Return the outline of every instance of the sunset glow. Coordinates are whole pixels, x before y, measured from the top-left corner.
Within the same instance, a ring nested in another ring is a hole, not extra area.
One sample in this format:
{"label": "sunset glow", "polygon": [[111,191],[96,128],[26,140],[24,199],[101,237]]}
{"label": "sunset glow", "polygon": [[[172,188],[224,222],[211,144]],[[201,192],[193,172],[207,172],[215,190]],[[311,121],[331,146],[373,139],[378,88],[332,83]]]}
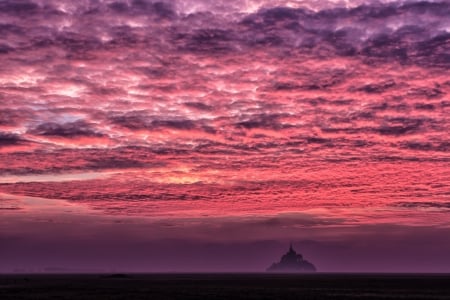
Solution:
{"label": "sunset glow", "polygon": [[[87,0],[80,1],[4,0],[0,6],[0,273],[24,269],[40,270],[54,265],[70,268],[135,270],[139,271],[184,270],[260,270],[268,259],[292,240],[322,271],[450,271],[450,98],[450,5],[444,1],[418,1],[233,0],[221,1],[195,0],[157,1]],[[178,246],[186,247],[176,267],[165,264]],[[215,261],[213,253],[225,257],[222,262]],[[233,253],[232,259],[223,252]]]}

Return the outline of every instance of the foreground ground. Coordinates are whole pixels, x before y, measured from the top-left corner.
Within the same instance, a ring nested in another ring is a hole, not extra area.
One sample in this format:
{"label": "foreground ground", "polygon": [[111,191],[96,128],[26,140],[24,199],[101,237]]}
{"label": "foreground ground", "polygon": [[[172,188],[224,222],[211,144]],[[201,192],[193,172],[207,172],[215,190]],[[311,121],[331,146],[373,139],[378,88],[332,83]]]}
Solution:
{"label": "foreground ground", "polygon": [[129,275],[117,274],[110,275],[0,275],[0,299],[134,299],[242,299],[450,299],[450,275],[394,275],[348,274],[344,275],[328,274],[297,275],[281,274],[135,274]]}

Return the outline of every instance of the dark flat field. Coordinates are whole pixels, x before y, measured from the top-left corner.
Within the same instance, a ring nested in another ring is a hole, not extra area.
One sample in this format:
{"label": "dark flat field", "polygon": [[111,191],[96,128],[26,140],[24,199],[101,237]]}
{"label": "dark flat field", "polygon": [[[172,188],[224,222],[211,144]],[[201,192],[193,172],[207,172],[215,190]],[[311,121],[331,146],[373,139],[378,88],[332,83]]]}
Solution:
{"label": "dark flat field", "polygon": [[412,275],[348,274],[310,274],[306,275],[286,274],[132,274],[128,275],[0,275],[0,299],[134,299],[204,299],[208,300],[221,299],[233,300],[240,299],[450,299],[450,275]]}

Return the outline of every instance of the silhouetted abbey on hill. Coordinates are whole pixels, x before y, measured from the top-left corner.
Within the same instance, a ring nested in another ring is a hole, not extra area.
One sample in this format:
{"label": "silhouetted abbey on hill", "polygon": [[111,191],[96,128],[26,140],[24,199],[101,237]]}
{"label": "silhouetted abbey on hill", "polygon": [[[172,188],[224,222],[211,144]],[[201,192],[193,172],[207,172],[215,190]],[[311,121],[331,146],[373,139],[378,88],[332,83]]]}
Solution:
{"label": "silhouetted abbey on hill", "polygon": [[266,270],[272,272],[315,272],[316,270],[315,266],[311,263],[306,260],[304,260],[301,254],[297,254],[293,248],[291,244],[288,252],[283,255],[279,263],[274,263]]}

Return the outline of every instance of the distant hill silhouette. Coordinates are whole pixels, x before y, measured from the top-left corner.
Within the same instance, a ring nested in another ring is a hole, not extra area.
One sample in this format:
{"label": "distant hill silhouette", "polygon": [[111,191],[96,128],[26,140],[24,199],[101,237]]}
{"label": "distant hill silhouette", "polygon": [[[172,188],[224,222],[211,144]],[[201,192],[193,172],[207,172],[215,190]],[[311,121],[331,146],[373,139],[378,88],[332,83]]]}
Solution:
{"label": "distant hill silhouette", "polygon": [[291,244],[289,249],[287,253],[282,256],[280,262],[272,264],[267,270],[269,272],[282,272],[280,273],[287,272],[316,272],[316,269],[314,265],[306,260],[304,260],[301,254],[297,254],[293,248]]}

